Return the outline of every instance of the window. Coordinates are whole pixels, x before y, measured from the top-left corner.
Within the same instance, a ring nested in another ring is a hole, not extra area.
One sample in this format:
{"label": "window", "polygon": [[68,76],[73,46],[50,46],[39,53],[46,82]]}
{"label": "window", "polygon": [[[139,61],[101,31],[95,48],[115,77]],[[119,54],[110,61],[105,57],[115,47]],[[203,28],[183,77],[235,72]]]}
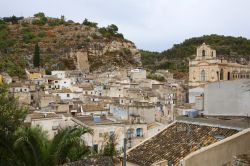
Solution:
{"label": "window", "polygon": [[70,97],[70,94],[67,94],[67,97]]}
{"label": "window", "polygon": [[221,69],[220,72],[220,80],[223,80],[224,78],[223,69]]}
{"label": "window", "polygon": [[202,59],[205,59],[205,50],[202,50]]}
{"label": "window", "polygon": [[205,72],[204,68],[201,72],[200,80],[203,81],[205,81],[206,77],[205,79]]}
{"label": "window", "polygon": [[136,136],[139,137],[143,137],[143,129],[141,128],[137,128],[136,131]]}

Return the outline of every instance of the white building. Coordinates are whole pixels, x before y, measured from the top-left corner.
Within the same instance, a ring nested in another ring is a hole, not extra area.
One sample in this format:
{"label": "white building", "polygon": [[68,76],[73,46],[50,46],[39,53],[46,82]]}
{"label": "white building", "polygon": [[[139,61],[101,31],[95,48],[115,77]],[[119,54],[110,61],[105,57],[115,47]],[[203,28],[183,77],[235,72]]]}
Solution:
{"label": "white building", "polygon": [[250,79],[242,79],[240,80],[224,81],[216,82],[209,84],[205,86],[204,97],[204,110],[202,113],[206,115],[237,116],[249,116],[250,114]]}
{"label": "white building", "polygon": [[47,132],[49,139],[51,139],[57,134],[59,129],[62,128],[69,126],[73,126],[74,125],[73,121],[70,120],[70,117],[61,116],[56,114],[57,113],[49,112],[42,112],[36,111],[31,114],[27,116],[25,122],[30,122],[31,124],[31,126],[40,126],[42,129],[43,130]]}
{"label": "white building", "polygon": [[56,88],[62,90],[60,89],[66,88],[70,88],[72,86],[71,81],[71,79],[67,78],[61,78],[60,80],[56,80],[55,79],[54,84]]}
{"label": "white building", "polygon": [[202,96],[204,92],[204,88],[200,87],[195,87],[197,88],[193,88],[189,89],[189,103],[195,103],[195,100],[197,96]]}
{"label": "white building", "polygon": [[130,77],[133,81],[134,80],[146,79],[146,70],[142,69],[132,69],[130,72]]}
{"label": "white building", "polygon": [[62,79],[67,77],[67,71],[53,71],[52,70],[51,75],[58,77],[56,78],[61,78]]}

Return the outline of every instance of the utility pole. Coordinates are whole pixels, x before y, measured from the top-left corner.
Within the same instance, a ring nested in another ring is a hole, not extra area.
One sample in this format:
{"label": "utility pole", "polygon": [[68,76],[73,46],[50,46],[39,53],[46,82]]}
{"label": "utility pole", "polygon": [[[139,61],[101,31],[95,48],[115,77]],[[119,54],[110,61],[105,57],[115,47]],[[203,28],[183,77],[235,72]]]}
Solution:
{"label": "utility pole", "polygon": [[127,139],[128,138],[124,137],[124,151],[123,162],[123,166],[126,166],[126,149],[127,143]]}

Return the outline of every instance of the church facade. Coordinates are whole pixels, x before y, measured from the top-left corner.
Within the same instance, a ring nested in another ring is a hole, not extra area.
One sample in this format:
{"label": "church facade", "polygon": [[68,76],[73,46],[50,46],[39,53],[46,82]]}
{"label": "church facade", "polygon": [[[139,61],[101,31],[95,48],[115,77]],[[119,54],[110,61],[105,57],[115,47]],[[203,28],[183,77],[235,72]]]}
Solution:
{"label": "church facade", "polygon": [[216,56],[216,50],[210,48],[210,46],[203,43],[202,45],[197,48],[196,58],[195,59],[190,61],[189,64],[189,86],[191,87],[202,86],[208,83],[212,82],[228,80],[243,79],[249,79],[250,77],[250,66],[248,65],[242,65],[237,63],[233,63],[228,61],[224,59],[218,59]]}

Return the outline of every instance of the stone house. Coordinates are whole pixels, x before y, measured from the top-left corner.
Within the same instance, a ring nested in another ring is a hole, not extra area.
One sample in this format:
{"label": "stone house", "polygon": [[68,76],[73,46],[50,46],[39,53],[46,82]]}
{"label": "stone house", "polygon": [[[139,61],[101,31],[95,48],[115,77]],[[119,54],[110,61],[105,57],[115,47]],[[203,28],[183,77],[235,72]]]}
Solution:
{"label": "stone house", "polygon": [[109,109],[104,107],[104,105],[98,104],[86,104],[82,105],[81,109],[82,115],[86,116],[89,115],[108,115],[110,110]]}
{"label": "stone house", "polygon": [[67,71],[51,71],[51,75],[61,79],[67,78],[69,75]]}
{"label": "stone house", "polygon": [[137,80],[146,79],[146,70],[142,69],[132,69],[132,71],[131,69],[129,73],[128,71],[128,74],[131,80]]}
{"label": "stone house", "polygon": [[141,122],[150,123],[155,122],[155,106],[146,102],[134,102],[133,104],[129,105],[111,104],[110,107],[110,113],[122,120],[131,121],[137,121]]}
{"label": "stone house", "polygon": [[64,88],[61,90],[54,90],[50,92],[52,95],[60,97],[61,100],[70,100],[76,97],[75,93],[73,92],[69,89]]}
{"label": "stone house", "polygon": [[73,126],[74,124],[70,119],[70,117],[56,114],[57,113],[51,112],[42,112],[36,111],[27,116],[25,122],[31,123],[31,126],[40,126],[44,131],[48,131],[47,132],[49,139],[51,139],[57,134],[59,129],[65,127],[69,126]]}
{"label": "stone house", "polygon": [[81,117],[77,117],[71,118],[74,122],[83,126],[87,126],[93,130],[93,135],[90,134],[82,136],[82,138],[86,143],[88,146],[93,147],[93,149],[97,152],[98,152],[103,149],[105,141],[105,137],[111,136],[111,135],[115,134],[117,144],[116,147],[117,150],[120,151],[123,149],[123,143],[125,136],[128,140],[127,147],[130,148],[136,145],[144,140],[147,136],[147,126],[145,123],[131,124],[123,123],[119,121],[112,119],[107,118],[106,116],[79,116]]}

